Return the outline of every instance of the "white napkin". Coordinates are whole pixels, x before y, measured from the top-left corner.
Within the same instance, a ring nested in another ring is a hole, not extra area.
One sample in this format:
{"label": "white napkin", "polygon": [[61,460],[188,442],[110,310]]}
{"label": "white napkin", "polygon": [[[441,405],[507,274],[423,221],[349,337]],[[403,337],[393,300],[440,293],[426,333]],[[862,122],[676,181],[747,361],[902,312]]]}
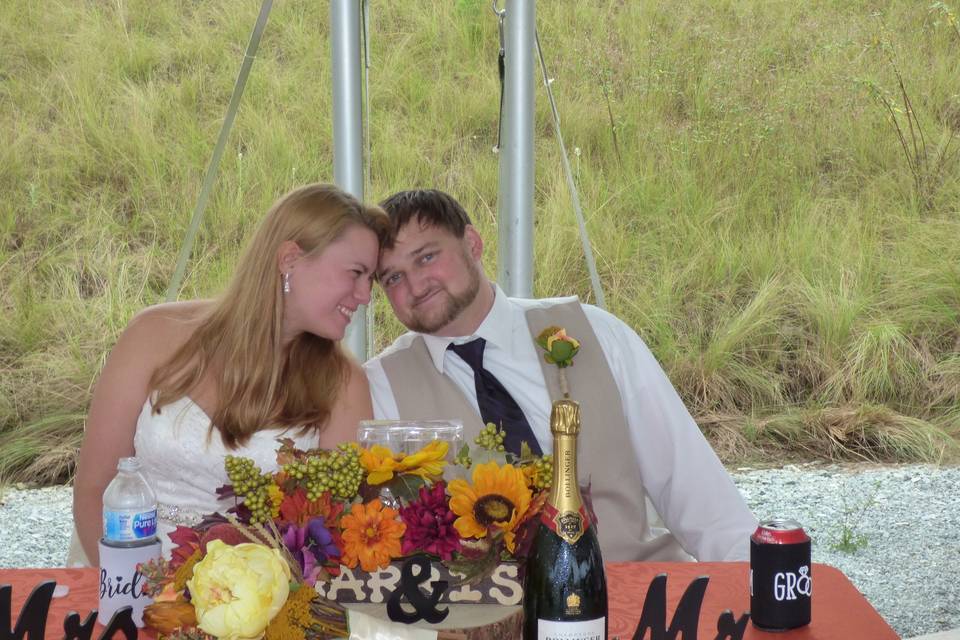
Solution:
{"label": "white napkin", "polygon": [[434,630],[415,628],[409,625],[395,623],[368,615],[348,608],[347,613],[350,632],[349,640],[437,640],[438,632]]}

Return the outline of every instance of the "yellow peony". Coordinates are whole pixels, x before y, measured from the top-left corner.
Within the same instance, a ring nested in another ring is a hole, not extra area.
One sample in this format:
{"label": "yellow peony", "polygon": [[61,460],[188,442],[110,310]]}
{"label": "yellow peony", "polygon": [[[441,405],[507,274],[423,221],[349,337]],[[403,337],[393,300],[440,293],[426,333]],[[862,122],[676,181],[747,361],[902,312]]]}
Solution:
{"label": "yellow peony", "polygon": [[206,556],[194,567],[193,576],[187,583],[196,612],[197,626],[203,631],[221,640],[238,640],[259,638],[275,615],[281,610],[289,594],[290,569],[277,550],[260,544],[246,543],[230,546],[218,539],[208,543]]}

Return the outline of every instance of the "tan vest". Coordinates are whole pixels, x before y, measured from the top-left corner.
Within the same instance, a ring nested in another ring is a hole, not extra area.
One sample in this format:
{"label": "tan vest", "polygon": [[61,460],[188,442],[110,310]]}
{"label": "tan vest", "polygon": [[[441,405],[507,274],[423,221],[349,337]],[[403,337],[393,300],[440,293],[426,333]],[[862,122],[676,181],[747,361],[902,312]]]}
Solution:
{"label": "tan vest", "polygon": [[[641,482],[638,462],[631,442],[618,387],[595,334],[578,301],[571,301],[526,310],[526,317],[532,340],[545,328],[552,325],[562,326],[582,343],[574,365],[566,369],[572,397],[581,404],[582,428],[578,444],[578,466],[581,485],[590,484],[592,503],[598,519],[598,534],[605,561],[670,560],[690,560],[670,533],[654,537],[649,528],[646,494]],[[458,418],[463,421],[467,442],[472,442],[483,426],[481,418],[461,390],[447,377],[436,370],[423,338],[418,336],[408,347],[382,356],[381,361],[391,387],[402,419],[435,419]],[[562,399],[556,367],[539,358],[546,386],[552,401]]]}

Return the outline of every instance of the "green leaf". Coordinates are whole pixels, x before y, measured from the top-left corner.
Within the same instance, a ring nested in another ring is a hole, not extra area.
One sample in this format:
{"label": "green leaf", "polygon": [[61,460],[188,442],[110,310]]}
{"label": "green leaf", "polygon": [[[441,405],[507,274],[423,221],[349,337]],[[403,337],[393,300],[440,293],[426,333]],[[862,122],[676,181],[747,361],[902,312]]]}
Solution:
{"label": "green leaf", "polygon": [[530,446],[526,441],[522,441],[521,446],[520,456],[520,460],[524,461],[534,458],[532,450]]}
{"label": "green leaf", "polygon": [[487,463],[493,461],[497,462],[501,466],[506,463],[508,454],[504,452],[491,451],[487,449],[477,448],[470,452],[474,467],[478,465]]}
{"label": "green leaf", "polygon": [[564,362],[570,360],[575,354],[577,350],[571,343],[563,340],[556,340],[553,344],[550,354],[553,359],[558,362]]}
{"label": "green leaf", "polygon": [[402,502],[408,503],[419,499],[419,489],[427,484],[426,480],[419,476],[408,474],[398,474],[387,485],[394,496]]}

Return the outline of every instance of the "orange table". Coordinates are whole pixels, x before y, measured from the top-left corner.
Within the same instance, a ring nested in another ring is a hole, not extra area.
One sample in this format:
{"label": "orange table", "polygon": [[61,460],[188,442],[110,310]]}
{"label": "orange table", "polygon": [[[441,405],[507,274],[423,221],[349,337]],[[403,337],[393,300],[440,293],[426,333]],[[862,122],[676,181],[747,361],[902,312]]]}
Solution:
{"label": "orange table", "polygon": [[[610,613],[609,639],[631,640],[639,620],[650,581],[659,573],[667,573],[667,625],[671,620],[678,601],[689,584],[698,576],[705,575],[710,578],[701,609],[699,632],[700,640],[714,640],[717,619],[724,610],[731,609],[736,619],[749,608],[747,563],[609,563],[607,569]],[[812,622],[809,626],[783,633],[763,633],[749,625],[744,638],[774,640],[885,640],[899,637],[839,570],[819,563],[813,566]],[[54,599],[51,604],[47,628],[47,639],[58,640],[63,637],[62,621],[68,612],[77,611],[83,619],[97,605],[98,573],[93,569],[0,569],[0,584],[13,584],[12,605],[12,624],[16,621],[20,609],[35,585],[48,579],[70,588],[66,597]]]}
{"label": "orange table", "polygon": [[[701,609],[698,635],[701,640],[713,640],[717,632],[717,619],[724,610],[731,609],[735,620],[750,609],[748,585],[749,563],[607,563],[608,594],[610,611],[609,639],[631,640],[638,623],[649,583],[659,573],[667,573],[667,625],[671,620],[677,604],[687,587],[695,578],[705,575],[710,577]],[[812,621],[810,625],[787,632],[773,633],[762,632],[748,624],[744,638],[758,640],[882,640],[899,638],[895,631],[889,626],[855,587],[838,569],[822,564],[813,564]]]}

